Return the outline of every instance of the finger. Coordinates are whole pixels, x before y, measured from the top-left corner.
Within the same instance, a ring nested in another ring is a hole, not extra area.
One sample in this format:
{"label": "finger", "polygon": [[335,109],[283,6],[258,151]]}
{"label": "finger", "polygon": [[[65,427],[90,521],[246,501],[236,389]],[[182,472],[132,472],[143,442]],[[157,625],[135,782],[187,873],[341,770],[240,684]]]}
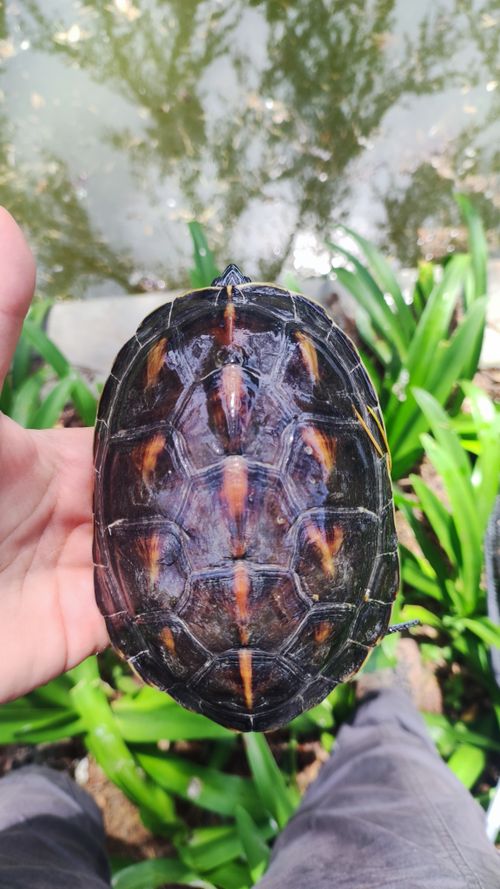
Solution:
{"label": "finger", "polygon": [[21,329],[23,321],[33,296],[35,284],[35,262],[32,254],[20,229],[6,209],[0,207],[0,389],[9,367]]}

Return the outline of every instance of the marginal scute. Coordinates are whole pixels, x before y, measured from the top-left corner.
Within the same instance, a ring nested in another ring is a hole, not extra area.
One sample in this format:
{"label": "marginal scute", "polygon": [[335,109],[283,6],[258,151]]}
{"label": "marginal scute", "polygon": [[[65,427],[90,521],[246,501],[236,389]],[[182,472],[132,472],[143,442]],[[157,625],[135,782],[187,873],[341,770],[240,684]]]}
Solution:
{"label": "marginal scute", "polygon": [[353,676],[386,630],[400,578],[386,440],[376,395],[353,344],[314,303],[276,286],[250,283],[239,273],[237,279],[187,294],[152,313],[118,355],[101,397],[95,435],[95,528],[93,553],[96,596],[113,644],[144,680],[170,693],[178,702],[236,730],[258,731],[276,728],[322,700],[337,684]]}
{"label": "marginal scute", "polygon": [[273,708],[287,699],[292,691],[296,692],[300,684],[300,678],[279,659],[256,650],[252,650],[251,661],[245,660],[246,676],[242,678],[240,653],[232,652],[218,657],[213,664],[195,683],[195,687],[201,697],[209,703],[221,705],[223,712],[235,710],[244,712],[248,710],[247,703],[248,692],[250,688],[253,699],[252,711],[256,714],[268,708]]}

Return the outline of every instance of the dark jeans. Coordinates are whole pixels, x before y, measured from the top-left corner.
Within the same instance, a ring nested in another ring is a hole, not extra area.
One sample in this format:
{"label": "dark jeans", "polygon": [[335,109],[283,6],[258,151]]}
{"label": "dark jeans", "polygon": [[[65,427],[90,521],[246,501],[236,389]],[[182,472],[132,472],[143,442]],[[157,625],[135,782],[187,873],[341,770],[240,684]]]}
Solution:
{"label": "dark jeans", "polygon": [[[478,889],[500,889],[500,858],[486,837],[482,810],[439,758],[420,717],[402,691],[385,690],[359,706],[352,724],[342,726],[331,758],[305,796],[299,810],[276,842],[269,870],[258,885],[260,889]],[[0,889],[110,889],[101,818],[91,798],[65,775],[44,768],[28,766],[8,775],[0,781]]]}

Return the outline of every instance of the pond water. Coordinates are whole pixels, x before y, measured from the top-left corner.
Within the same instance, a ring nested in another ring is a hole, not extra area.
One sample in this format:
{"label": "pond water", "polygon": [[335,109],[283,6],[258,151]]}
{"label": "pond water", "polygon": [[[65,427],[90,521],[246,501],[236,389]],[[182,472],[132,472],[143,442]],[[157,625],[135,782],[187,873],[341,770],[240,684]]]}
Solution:
{"label": "pond water", "polygon": [[0,0],[0,200],[13,212],[29,236],[40,263],[39,292],[54,296],[81,296],[130,291],[154,286],[185,287],[192,251],[186,222],[196,217],[203,224],[221,265],[236,260],[252,278],[275,278],[290,271],[302,277],[326,272],[323,241],[340,221],[357,228],[405,264],[449,249],[461,237],[452,194],[458,187],[473,194],[492,233],[500,217],[499,175],[500,97],[499,46],[500,6],[479,0],[258,0],[252,2],[213,0],[91,0],[87,3],[64,0]]}

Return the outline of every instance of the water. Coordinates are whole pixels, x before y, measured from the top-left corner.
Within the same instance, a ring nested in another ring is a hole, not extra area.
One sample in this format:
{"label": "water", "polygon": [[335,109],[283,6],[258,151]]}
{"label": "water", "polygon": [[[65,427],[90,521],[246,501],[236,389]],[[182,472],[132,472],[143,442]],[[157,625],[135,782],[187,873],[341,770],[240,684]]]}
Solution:
{"label": "water", "polygon": [[262,2],[173,0],[93,0],[87,3],[52,0],[0,0],[0,200],[13,212],[29,236],[40,265],[39,292],[54,296],[81,296],[123,292],[154,286],[186,286],[191,250],[187,222],[194,217],[203,223],[220,265],[236,260],[252,278],[275,278],[290,270],[301,276],[325,273],[328,266],[322,243],[340,221],[357,228],[405,264],[448,250],[462,238],[452,194],[456,187],[475,194],[495,247],[495,230],[500,214],[499,176],[500,94],[499,47],[500,5],[474,0],[287,0]]}

